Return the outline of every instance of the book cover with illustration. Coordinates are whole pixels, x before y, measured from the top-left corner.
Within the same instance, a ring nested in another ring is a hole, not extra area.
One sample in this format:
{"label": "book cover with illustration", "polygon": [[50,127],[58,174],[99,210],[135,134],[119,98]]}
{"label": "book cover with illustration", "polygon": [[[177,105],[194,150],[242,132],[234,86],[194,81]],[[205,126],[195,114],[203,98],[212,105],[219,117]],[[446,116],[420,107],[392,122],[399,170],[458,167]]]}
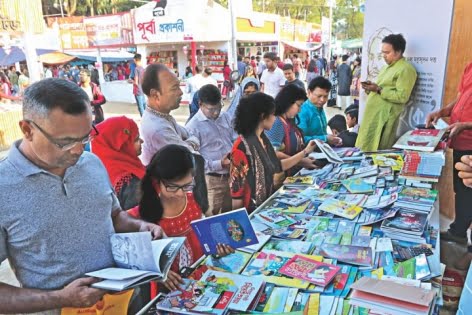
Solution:
{"label": "book cover with illustration", "polygon": [[310,176],[295,176],[291,177],[287,177],[284,182],[285,185],[313,185],[314,181],[314,178]]}
{"label": "book cover with illustration", "polygon": [[271,239],[266,244],[263,248],[265,250],[274,250],[293,253],[297,253],[310,254],[314,248],[314,244],[311,242],[291,240]]}
{"label": "book cover with illustration", "polygon": [[212,255],[207,256],[203,261],[202,264],[207,266],[214,270],[223,271],[227,272],[240,273],[244,268],[251,258],[252,254],[247,253],[239,251],[235,251],[235,253],[222,257],[216,258]]}
{"label": "book cover with illustration", "polygon": [[434,151],[444,134],[446,130],[432,129],[414,129],[416,130],[411,130],[402,135],[394,145],[393,148],[411,150],[415,151],[432,152]]}
{"label": "book cover with illustration", "polygon": [[424,188],[411,187],[403,186],[399,194],[398,201],[410,203],[421,203],[426,204],[433,205],[438,195],[438,191],[430,189]]}
{"label": "book cover with illustration", "polygon": [[207,255],[217,253],[217,245],[218,243],[230,245],[234,249],[256,244],[258,240],[247,213],[246,209],[240,209],[198,220],[192,221],[191,225],[197,236],[202,246],[203,251]]}
{"label": "book cover with illustration", "polygon": [[414,235],[419,235],[423,234],[425,228],[427,223],[428,214],[420,212],[409,211],[400,209],[394,217],[385,219],[381,226],[381,230],[386,231],[390,230],[395,231],[401,232]]}
{"label": "book cover with illustration", "polygon": [[282,274],[284,274],[290,277],[301,279],[317,285],[324,287],[330,283],[341,268],[332,264],[328,264],[311,259],[304,256],[295,255],[282,266],[279,271]]}
{"label": "book cover with illustration", "polygon": [[247,265],[241,274],[246,276],[250,276],[251,279],[258,278],[264,279],[266,282],[273,283],[279,286],[293,287],[298,288],[305,289],[309,286],[309,282],[298,279],[291,278],[280,273],[279,270],[288,260],[295,255],[293,253],[289,253],[277,251],[262,250],[262,251],[254,254],[252,259]]}
{"label": "book cover with illustration", "polygon": [[404,162],[402,154],[394,153],[387,153],[383,154],[373,154],[369,156],[372,158],[374,164],[379,166],[380,167],[391,167],[393,171],[399,171],[402,169]]}
{"label": "book cover with illustration", "polygon": [[226,289],[231,290],[236,292],[233,297],[229,305],[229,309],[242,312],[252,310],[251,306],[256,298],[261,294],[265,284],[264,280],[253,277],[249,277],[232,273],[223,272],[212,270],[207,270],[201,277],[201,281],[213,283],[221,285]]}
{"label": "book cover with illustration", "polygon": [[331,213],[338,216],[352,220],[362,212],[363,208],[354,204],[350,204],[340,200],[334,199],[327,199],[319,206],[319,210],[326,212]]}
{"label": "book cover with illustration", "polygon": [[362,266],[372,266],[372,251],[371,247],[366,247],[346,245],[322,244],[320,247],[316,248],[315,253],[322,256],[331,258],[336,259],[341,262]]}
{"label": "book cover with illustration", "polygon": [[370,184],[366,182],[364,178],[355,178],[353,179],[348,179],[341,181],[341,182],[348,191],[353,194],[371,193],[374,192],[375,188],[373,184]]}
{"label": "book cover with illustration", "polygon": [[397,277],[408,279],[415,279],[416,269],[416,262],[415,258],[413,258],[402,262],[396,263],[393,267],[394,272],[395,272]]}
{"label": "book cover with illustration", "polygon": [[234,289],[227,286],[206,282],[187,279],[183,279],[184,283],[179,285],[179,289],[171,292],[166,295],[155,304],[155,309],[182,314],[197,314],[201,313],[210,314],[225,314],[229,305],[236,293]]}

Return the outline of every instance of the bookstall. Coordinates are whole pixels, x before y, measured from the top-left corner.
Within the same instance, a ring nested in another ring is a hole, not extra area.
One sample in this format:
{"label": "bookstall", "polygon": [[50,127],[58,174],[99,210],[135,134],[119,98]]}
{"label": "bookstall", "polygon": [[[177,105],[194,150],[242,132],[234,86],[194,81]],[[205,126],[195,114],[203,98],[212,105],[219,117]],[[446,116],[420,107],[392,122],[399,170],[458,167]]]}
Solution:
{"label": "bookstall", "polygon": [[[159,314],[164,310],[187,314],[197,311],[207,314],[244,314],[252,312],[268,314],[438,314],[442,303],[442,277],[446,266],[440,263],[439,232],[439,208],[438,191],[434,189],[444,165],[445,146],[441,139],[443,131],[414,130],[405,135],[394,147],[403,146],[404,150],[397,149],[366,154],[355,148],[332,149],[328,146],[319,146],[321,152],[312,156],[327,163],[324,167],[311,171],[303,170],[294,177],[288,177],[278,191],[247,217],[247,225],[238,210],[207,219],[206,225],[193,226],[203,245],[211,254],[211,237],[216,242],[224,242],[228,237],[243,244],[230,242],[237,252],[225,257],[205,256],[190,268],[184,268],[181,272],[186,280],[181,289],[156,298],[139,314]],[[403,141],[408,137],[411,145],[406,148]],[[198,287],[200,294],[188,293]]]}

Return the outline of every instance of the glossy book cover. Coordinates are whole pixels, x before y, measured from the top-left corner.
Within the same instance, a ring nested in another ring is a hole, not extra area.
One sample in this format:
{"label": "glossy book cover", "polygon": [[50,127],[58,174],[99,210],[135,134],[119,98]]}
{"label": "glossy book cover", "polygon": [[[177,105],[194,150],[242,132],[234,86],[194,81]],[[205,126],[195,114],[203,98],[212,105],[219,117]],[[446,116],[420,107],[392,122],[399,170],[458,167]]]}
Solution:
{"label": "glossy book cover", "polygon": [[257,237],[249,219],[246,209],[239,209],[199,220],[193,221],[192,220],[191,225],[195,232],[202,246],[203,251],[207,255],[217,253],[217,245],[218,243],[230,245],[233,248],[240,248],[259,243]]}
{"label": "glossy book cover", "polygon": [[304,257],[299,255],[295,255],[280,268],[279,272],[288,276],[308,281],[308,282],[324,287],[329,284],[340,270],[341,268],[334,265],[328,264]]}

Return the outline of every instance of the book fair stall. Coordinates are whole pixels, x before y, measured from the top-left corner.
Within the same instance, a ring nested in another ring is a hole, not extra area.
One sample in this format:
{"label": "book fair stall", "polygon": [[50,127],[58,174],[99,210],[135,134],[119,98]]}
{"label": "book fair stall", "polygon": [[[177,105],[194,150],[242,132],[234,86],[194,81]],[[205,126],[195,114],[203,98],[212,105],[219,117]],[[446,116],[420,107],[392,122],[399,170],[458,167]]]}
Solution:
{"label": "book fair stall", "polygon": [[[439,314],[439,309],[443,304],[441,283],[446,265],[440,263],[439,232],[439,205],[436,185],[441,175],[445,160],[444,130],[413,130],[401,137],[392,150],[365,153],[355,148],[332,149],[317,142],[321,151],[311,156],[326,163],[324,167],[314,170],[302,170],[293,177],[288,177],[281,188],[251,214],[242,209],[192,222],[192,227],[197,234],[207,256],[203,257],[194,266],[181,270],[185,282],[178,290],[159,295],[142,310],[140,314],[262,314]],[[213,256],[218,242],[227,243],[237,249],[235,253],[221,258]]]}

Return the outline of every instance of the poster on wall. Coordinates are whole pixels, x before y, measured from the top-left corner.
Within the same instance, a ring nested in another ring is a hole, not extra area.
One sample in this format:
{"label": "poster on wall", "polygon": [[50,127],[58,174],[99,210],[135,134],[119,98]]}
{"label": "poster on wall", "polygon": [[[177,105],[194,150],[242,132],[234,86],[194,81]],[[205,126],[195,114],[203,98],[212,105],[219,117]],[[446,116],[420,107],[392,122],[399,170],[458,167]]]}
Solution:
{"label": "poster on wall", "polygon": [[[454,0],[396,0],[393,6],[390,0],[365,0],[365,12],[362,60],[362,72],[361,77],[362,81],[369,80],[375,82],[379,72],[386,64],[381,53],[382,39],[389,34],[403,34],[406,40],[406,49],[404,56],[416,69],[418,77],[412,94],[402,113],[397,131],[397,137],[419,124],[423,124],[428,113],[441,108],[443,95],[449,43],[453,12]],[[361,121],[366,99],[366,95],[362,89],[360,97],[360,109]]]}

